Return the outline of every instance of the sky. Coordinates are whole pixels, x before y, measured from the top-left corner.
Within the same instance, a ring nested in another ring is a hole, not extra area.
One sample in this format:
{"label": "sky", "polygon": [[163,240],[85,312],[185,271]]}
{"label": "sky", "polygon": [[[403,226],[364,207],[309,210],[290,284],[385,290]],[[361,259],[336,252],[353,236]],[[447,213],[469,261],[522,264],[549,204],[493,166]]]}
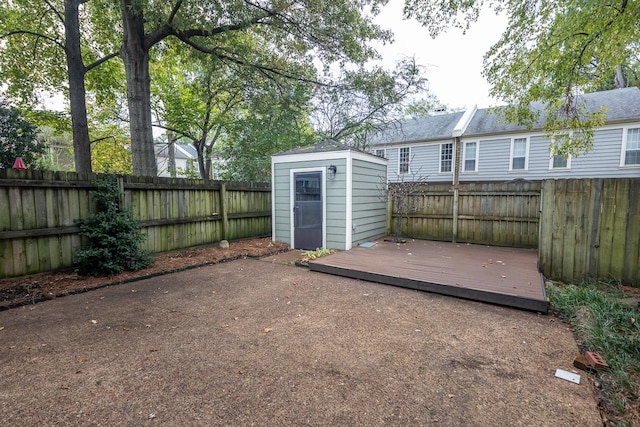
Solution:
{"label": "sky", "polygon": [[395,41],[393,45],[382,46],[378,49],[383,57],[383,64],[391,68],[396,61],[407,56],[415,56],[417,63],[426,67],[426,76],[429,81],[429,90],[451,109],[459,109],[476,104],[480,109],[498,104],[498,101],[489,96],[489,85],[481,75],[483,67],[483,56],[494,43],[498,41],[507,24],[507,19],[503,16],[496,16],[492,10],[486,10],[464,36],[461,30],[453,28],[434,39],[430,37],[428,31],[415,21],[401,19],[404,0],[391,0],[376,19],[376,23],[395,32]]}

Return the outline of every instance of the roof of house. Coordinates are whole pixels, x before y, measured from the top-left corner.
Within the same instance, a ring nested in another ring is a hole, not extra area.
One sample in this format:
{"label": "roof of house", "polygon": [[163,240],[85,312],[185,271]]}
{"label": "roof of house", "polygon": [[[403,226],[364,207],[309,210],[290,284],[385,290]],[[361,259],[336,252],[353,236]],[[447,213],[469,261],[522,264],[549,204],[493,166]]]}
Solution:
{"label": "roof of house", "polygon": [[459,112],[442,114],[400,122],[392,125],[384,131],[376,135],[369,141],[373,145],[403,142],[413,142],[418,141],[447,139],[451,138],[452,133],[457,124],[464,114],[464,110]]}
{"label": "roof of house", "polygon": [[[192,145],[188,144],[175,144],[175,159],[197,159],[197,153],[195,149]],[[169,157],[167,144],[155,144],[156,155],[160,157]]]}
{"label": "roof of house", "polygon": [[[604,106],[606,113],[606,123],[613,123],[640,119],[640,90],[636,87],[617,89],[586,94],[578,96],[577,102],[584,102],[588,111],[596,111]],[[473,117],[464,135],[492,134],[517,131],[527,131],[528,127],[507,123],[497,114],[488,109],[479,109]],[[542,129],[544,124],[544,118],[543,115],[533,127],[535,129]],[[542,111],[543,105],[539,103],[534,103],[531,108],[535,111]]]}
{"label": "roof of house", "polygon": [[363,151],[348,145],[344,143],[333,140],[326,140],[317,143],[313,145],[297,148],[275,154],[273,156],[288,155],[296,154],[317,153],[323,152],[344,151],[354,151],[369,154]]}
{"label": "roof of house", "polygon": [[[453,132],[465,112],[457,112],[404,121],[391,126],[368,141],[373,146],[393,143],[397,144],[424,141],[445,140],[453,138]],[[579,95],[578,102],[584,101],[588,110],[595,111],[605,106],[607,123],[616,123],[634,120],[640,120],[640,90],[636,87],[630,87]],[[526,126],[517,125],[506,123],[502,117],[491,109],[478,109],[473,115],[462,135],[467,136],[529,131]],[[532,110],[542,111],[544,106],[538,102],[531,105]],[[532,127],[539,130],[543,128],[544,118],[542,114],[539,122]]]}

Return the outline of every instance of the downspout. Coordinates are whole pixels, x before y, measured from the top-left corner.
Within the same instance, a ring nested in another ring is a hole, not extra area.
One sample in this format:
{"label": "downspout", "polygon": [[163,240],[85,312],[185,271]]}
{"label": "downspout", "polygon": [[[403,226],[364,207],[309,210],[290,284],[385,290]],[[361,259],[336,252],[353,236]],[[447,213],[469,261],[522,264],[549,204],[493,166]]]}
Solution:
{"label": "downspout", "polygon": [[453,212],[452,237],[452,242],[455,243],[457,242],[458,229],[459,205],[459,176],[460,154],[460,137],[458,136],[454,138],[454,152],[453,177]]}
{"label": "downspout", "polygon": [[458,231],[459,205],[459,176],[461,149],[461,138],[474,116],[478,106],[474,105],[467,108],[467,109],[454,128],[451,136],[454,138],[454,159],[452,167],[453,177],[452,187],[454,196],[452,218],[453,222],[452,227],[452,242],[457,243]]}

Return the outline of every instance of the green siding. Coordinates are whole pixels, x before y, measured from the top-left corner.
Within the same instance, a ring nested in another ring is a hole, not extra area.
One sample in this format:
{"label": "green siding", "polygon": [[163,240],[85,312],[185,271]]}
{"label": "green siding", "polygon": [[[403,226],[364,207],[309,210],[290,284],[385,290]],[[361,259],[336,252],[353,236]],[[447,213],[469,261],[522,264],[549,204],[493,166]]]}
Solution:
{"label": "green siding", "polygon": [[386,202],[382,189],[385,183],[387,173],[386,166],[363,161],[355,158],[353,162],[352,183],[352,219],[356,227],[352,235],[352,239],[353,245],[384,235],[386,232]]}
{"label": "green siding", "polygon": [[346,210],[346,159],[332,159],[330,160],[301,161],[285,163],[278,163],[274,165],[275,210],[274,214],[275,228],[275,240],[291,244],[290,222],[291,218],[290,193],[290,171],[294,169],[317,168],[327,167],[336,164],[338,172],[334,178],[327,176],[325,184],[326,198],[326,232],[327,248],[345,249],[345,236],[346,230],[345,226]]}

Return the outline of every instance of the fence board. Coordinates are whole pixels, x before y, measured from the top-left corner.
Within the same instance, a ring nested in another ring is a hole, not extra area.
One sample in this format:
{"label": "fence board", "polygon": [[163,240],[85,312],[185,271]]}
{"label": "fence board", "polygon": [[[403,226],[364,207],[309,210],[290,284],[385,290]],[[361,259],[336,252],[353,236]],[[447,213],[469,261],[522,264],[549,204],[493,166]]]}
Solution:
{"label": "fence board", "polygon": [[[161,252],[217,242],[223,239],[221,221],[223,212],[228,217],[229,227],[224,238],[231,240],[242,238],[270,235],[271,229],[271,201],[270,185],[262,183],[225,183],[228,195],[227,208],[220,196],[221,182],[215,181],[132,177],[120,177],[120,185],[124,190],[123,207],[130,210],[135,219],[141,222],[146,239],[142,246],[151,252]],[[0,170],[0,278],[72,267],[74,252],[81,242],[75,220],[85,218],[93,212],[94,205],[89,192],[95,188],[93,182],[99,175],[81,175],[72,173]]]}
{"label": "fence board", "polygon": [[[551,278],[570,282],[582,280],[590,277],[600,279],[612,278],[637,287],[640,283],[640,178],[626,178],[622,179],[602,179],[545,181],[543,185],[543,213],[541,217],[539,258],[540,268],[544,275]],[[552,203],[548,194],[555,194],[555,203]]]}
{"label": "fence board", "polygon": [[[506,183],[464,183],[459,185],[458,218],[457,241],[508,246],[537,247],[538,235],[540,182],[508,182]],[[439,240],[451,240],[453,236],[453,190],[450,184],[435,183],[426,185],[422,191],[409,196],[408,204],[409,208],[406,216],[402,221],[402,229],[404,234],[411,237]],[[390,234],[395,233],[396,219],[399,214],[396,205],[390,208],[392,218],[388,221]]]}

